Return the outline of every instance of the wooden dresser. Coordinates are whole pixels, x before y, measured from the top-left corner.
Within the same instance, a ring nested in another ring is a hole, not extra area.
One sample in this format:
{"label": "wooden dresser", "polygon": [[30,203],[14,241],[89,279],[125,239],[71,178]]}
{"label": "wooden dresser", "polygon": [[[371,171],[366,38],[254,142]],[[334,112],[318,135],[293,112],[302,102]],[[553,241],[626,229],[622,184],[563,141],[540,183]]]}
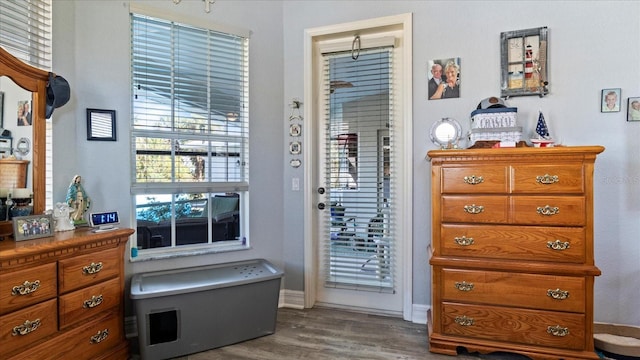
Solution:
{"label": "wooden dresser", "polygon": [[0,359],[106,359],[127,359],[129,354],[128,344],[124,332],[124,251],[129,237],[134,231],[130,229],[119,229],[107,232],[93,233],[87,227],[73,231],[59,232],[53,237],[16,242],[11,239],[0,240]]}
{"label": "wooden dresser", "polygon": [[432,242],[429,250],[432,269],[432,309],[428,315],[430,352],[454,355],[458,346],[483,353],[504,351],[522,354],[534,359],[599,359],[594,351],[593,330],[593,295],[594,277],[601,273],[594,263],[593,236],[593,177],[595,157],[605,149],[599,146],[575,147],[443,150],[429,151],[432,171]]}

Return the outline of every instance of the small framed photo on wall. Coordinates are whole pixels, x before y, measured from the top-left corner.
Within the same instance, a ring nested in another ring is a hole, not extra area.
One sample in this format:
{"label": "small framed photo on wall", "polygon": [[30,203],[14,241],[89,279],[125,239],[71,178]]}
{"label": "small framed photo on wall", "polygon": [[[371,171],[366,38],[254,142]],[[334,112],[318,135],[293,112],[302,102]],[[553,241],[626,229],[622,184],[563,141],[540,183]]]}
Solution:
{"label": "small framed photo on wall", "polygon": [[640,97],[629,97],[628,100],[628,112],[627,121],[640,121]]}
{"label": "small framed photo on wall", "polygon": [[601,96],[601,112],[605,113],[608,112],[620,112],[621,96],[621,88],[610,88],[608,89],[602,89]]}

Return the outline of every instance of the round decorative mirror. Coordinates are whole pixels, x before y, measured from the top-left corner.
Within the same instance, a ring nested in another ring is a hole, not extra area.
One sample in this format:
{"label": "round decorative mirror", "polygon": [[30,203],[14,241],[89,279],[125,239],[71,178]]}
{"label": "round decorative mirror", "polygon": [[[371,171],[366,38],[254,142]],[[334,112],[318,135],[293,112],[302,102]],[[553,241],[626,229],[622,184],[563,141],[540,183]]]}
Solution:
{"label": "round decorative mirror", "polygon": [[26,156],[30,151],[30,142],[28,138],[23,137],[18,140],[15,151],[20,155],[22,156]]}
{"label": "round decorative mirror", "polygon": [[450,118],[443,118],[432,125],[430,133],[431,142],[443,149],[449,149],[458,148],[458,143],[461,137],[462,130],[458,121]]}

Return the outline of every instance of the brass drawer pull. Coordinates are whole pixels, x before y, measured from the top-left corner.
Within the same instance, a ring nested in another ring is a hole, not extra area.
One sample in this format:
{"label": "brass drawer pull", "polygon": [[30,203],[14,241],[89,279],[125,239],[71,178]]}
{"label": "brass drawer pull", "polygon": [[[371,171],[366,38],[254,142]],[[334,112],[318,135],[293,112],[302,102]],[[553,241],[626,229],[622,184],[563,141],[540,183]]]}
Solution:
{"label": "brass drawer pull", "polygon": [[545,205],[544,207],[537,207],[537,213],[541,215],[547,216],[551,216],[559,214],[559,208],[557,207],[553,207],[549,205]]}
{"label": "brass drawer pull", "polygon": [[103,263],[102,262],[94,263],[92,262],[91,264],[83,267],[82,271],[84,275],[91,275],[96,274],[101,271],[103,267]]}
{"label": "brass drawer pull", "polygon": [[569,296],[569,292],[565,290],[562,290],[558,288],[554,290],[550,289],[547,290],[547,296],[557,300],[564,300],[568,298]]}
{"label": "brass drawer pull", "polygon": [[12,331],[12,336],[19,336],[17,335],[23,336],[28,334],[36,330],[41,324],[41,323],[40,319],[37,319],[33,321],[27,320],[21,325],[15,326]]}
{"label": "brass drawer pull", "polygon": [[107,329],[105,329],[101,331],[98,331],[95,335],[91,336],[90,340],[90,344],[98,344],[103,341],[107,339],[109,335],[109,330]]}
{"label": "brass drawer pull", "polygon": [[547,333],[553,335],[553,336],[562,337],[567,336],[569,333],[569,329],[565,327],[561,327],[560,325],[556,325],[554,326],[548,326],[547,331]]}
{"label": "brass drawer pull", "polygon": [[473,290],[474,286],[474,284],[472,283],[468,283],[465,281],[461,282],[457,282],[455,283],[455,287],[457,290],[467,292]]}
{"label": "brass drawer pull", "polygon": [[469,176],[465,176],[463,179],[463,181],[467,184],[471,185],[475,185],[483,183],[484,180],[482,176],[479,176],[471,175]]}
{"label": "brass drawer pull", "polygon": [[20,295],[21,296],[30,294],[38,290],[40,285],[40,280],[35,280],[34,282],[26,281],[21,285],[15,286],[12,289],[12,296]]}
{"label": "brass drawer pull", "polygon": [[536,182],[544,185],[548,185],[556,183],[560,182],[559,181],[559,177],[556,175],[552,175],[547,174],[540,176],[536,176]]}
{"label": "brass drawer pull", "polygon": [[474,319],[466,316],[456,316],[454,320],[456,324],[460,325],[461,326],[472,326],[474,323]]}
{"label": "brass drawer pull", "polygon": [[473,244],[474,243],[474,239],[472,238],[468,238],[465,236],[461,236],[463,237],[455,237],[454,240],[457,245],[464,246],[469,246]]}
{"label": "brass drawer pull", "polygon": [[547,248],[554,250],[565,250],[570,248],[570,243],[565,241],[566,242],[563,242],[559,240],[554,240],[556,241],[548,241],[547,244]]}
{"label": "brass drawer pull", "polygon": [[473,205],[465,205],[464,207],[464,211],[470,214],[479,214],[483,212],[484,210],[484,206],[472,204]]}
{"label": "brass drawer pull", "polygon": [[88,299],[83,302],[83,308],[88,309],[96,307],[100,305],[103,301],[103,295],[101,294],[97,296],[92,296],[91,299]]}

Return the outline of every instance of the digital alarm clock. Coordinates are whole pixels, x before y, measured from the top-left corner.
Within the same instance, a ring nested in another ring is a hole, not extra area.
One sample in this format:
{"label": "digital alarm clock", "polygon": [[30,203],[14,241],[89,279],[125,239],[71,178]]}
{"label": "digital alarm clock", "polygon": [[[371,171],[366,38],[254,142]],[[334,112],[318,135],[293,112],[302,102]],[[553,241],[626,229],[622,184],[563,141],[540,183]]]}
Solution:
{"label": "digital alarm clock", "polygon": [[94,231],[104,231],[116,229],[118,228],[115,225],[119,224],[119,217],[117,211],[111,211],[109,212],[102,212],[90,213],[90,225],[95,228]]}

